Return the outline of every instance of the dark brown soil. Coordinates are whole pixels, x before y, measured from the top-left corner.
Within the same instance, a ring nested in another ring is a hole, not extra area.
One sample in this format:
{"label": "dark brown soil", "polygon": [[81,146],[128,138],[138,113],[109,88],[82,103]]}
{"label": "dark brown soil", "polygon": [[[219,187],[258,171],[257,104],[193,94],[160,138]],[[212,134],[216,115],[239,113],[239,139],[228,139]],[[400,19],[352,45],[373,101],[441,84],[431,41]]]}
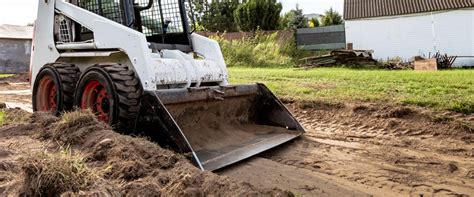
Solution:
{"label": "dark brown soil", "polygon": [[[287,196],[287,193],[277,189],[260,189],[248,184],[222,177],[209,172],[203,172],[194,166],[183,156],[161,148],[157,145],[145,139],[121,135],[113,131],[107,126],[97,121],[92,114],[75,112],[64,116],[60,119],[46,114],[33,114],[30,123],[0,127],[0,136],[4,142],[11,140],[12,136],[20,136],[29,141],[28,149],[19,148],[14,151],[5,150],[3,155],[8,159],[2,164],[6,170],[13,169],[9,172],[15,179],[10,181],[12,184],[3,188],[2,195],[8,194],[13,195],[21,194],[30,196],[36,194],[32,192],[37,190],[38,185],[30,182],[42,175],[29,173],[45,166],[24,165],[22,167],[24,174],[20,169],[21,161],[35,159],[31,157],[31,152],[47,150],[53,152],[61,151],[61,147],[69,147],[72,151],[83,155],[86,163],[89,168],[101,176],[87,187],[82,189],[83,194],[119,195],[164,196],[205,196],[210,195],[231,196],[259,196],[263,195],[274,196]],[[56,184],[48,191],[64,191],[63,189],[68,187]],[[8,156],[16,153],[15,157]],[[19,156],[23,159],[14,159]]]}

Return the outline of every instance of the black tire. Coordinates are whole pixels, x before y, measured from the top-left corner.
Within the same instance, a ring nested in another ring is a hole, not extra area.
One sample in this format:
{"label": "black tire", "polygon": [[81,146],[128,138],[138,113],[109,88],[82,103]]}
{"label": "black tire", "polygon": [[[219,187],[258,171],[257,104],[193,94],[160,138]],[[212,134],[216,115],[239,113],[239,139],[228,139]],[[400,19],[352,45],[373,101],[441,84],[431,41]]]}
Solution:
{"label": "black tire", "polygon": [[[140,98],[142,94],[142,89],[138,79],[134,71],[123,65],[115,63],[102,63],[91,67],[84,72],[80,79],[75,92],[74,101],[74,105],[80,108],[84,108],[82,102],[86,86],[93,80],[99,81],[105,88],[107,92],[109,110],[107,123],[111,125],[116,130],[123,133],[131,133],[133,131],[139,110]],[[92,112],[96,112],[93,108]]]}
{"label": "black tire", "polygon": [[51,77],[54,82],[54,85],[57,90],[56,103],[56,108],[48,110],[54,114],[54,115],[58,115],[64,111],[68,111],[73,109],[74,94],[76,83],[80,75],[80,69],[71,64],[63,63],[52,63],[43,66],[36,77],[33,87],[32,102],[33,100],[33,111],[47,111],[39,108],[43,107],[42,106],[40,99],[42,89],[40,85],[41,80],[46,77]]}

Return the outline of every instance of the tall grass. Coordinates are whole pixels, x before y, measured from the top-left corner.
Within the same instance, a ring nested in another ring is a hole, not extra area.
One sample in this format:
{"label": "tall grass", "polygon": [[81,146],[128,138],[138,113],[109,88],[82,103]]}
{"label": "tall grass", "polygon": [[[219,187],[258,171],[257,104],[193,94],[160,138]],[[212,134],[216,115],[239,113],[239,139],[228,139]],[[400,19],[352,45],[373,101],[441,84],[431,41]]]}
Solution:
{"label": "tall grass", "polygon": [[227,40],[222,36],[213,36],[212,38],[219,42],[222,51],[227,64],[230,67],[238,66],[241,67],[260,67],[264,68],[275,67],[293,67],[296,65],[299,58],[309,52],[298,51],[293,38],[280,38],[277,32],[269,34],[262,32],[256,32],[254,36],[237,40]]}

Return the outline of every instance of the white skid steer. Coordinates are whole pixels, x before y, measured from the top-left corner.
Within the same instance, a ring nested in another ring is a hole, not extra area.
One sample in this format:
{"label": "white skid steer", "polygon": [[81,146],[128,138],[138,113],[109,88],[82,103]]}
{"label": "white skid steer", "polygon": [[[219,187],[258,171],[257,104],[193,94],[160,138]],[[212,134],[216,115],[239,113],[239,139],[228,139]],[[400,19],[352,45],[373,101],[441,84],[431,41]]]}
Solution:
{"label": "white skid steer", "polygon": [[33,110],[38,111],[49,111],[56,114],[76,108],[89,109],[97,115],[98,119],[111,125],[115,130],[128,134],[144,135],[161,145],[183,153],[190,153],[195,164],[203,170],[215,170],[252,156],[291,140],[301,135],[304,131],[302,127],[285,107],[263,84],[241,85],[229,85],[227,71],[223,56],[217,42],[194,33],[189,25],[187,12],[191,7],[186,0],[39,0],[37,20],[35,26],[31,72],[33,88]]}

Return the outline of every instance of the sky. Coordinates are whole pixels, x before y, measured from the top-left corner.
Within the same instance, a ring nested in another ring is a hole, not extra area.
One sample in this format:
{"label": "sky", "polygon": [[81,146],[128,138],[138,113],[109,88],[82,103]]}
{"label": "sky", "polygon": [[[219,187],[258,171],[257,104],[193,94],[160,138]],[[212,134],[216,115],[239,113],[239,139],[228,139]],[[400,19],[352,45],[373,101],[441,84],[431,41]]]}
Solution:
{"label": "sky", "polygon": [[278,0],[282,3],[283,7],[283,12],[286,12],[296,7],[296,4],[299,4],[299,8],[303,9],[304,14],[324,14],[325,11],[331,8],[331,7],[337,11],[342,14],[343,12],[343,4],[344,0]]}
{"label": "sky", "polygon": [[[26,25],[29,23],[33,22],[36,18],[38,0],[0,0],[0,24]],[[342,13],[343,9],[343,0],[279,0],[283,5],[283,12],[286,12],[290,10],[295,8],[298,2],[300,8],[303,9],[304,14],[313,14],[311,13],[323,14],[325,10],[326,10],[332,7],[339,12]]]}

